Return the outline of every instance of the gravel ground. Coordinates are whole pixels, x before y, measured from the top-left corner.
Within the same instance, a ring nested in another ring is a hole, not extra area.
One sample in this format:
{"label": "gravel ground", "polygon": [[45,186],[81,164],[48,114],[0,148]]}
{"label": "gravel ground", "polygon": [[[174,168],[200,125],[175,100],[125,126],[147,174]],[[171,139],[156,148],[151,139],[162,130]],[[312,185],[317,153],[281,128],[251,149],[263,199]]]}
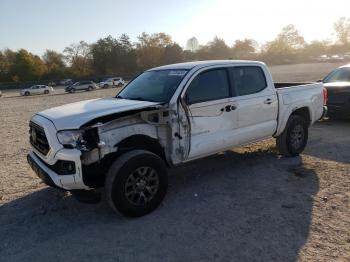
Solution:
{"label": "gravel ground", "polygon": [[296,158],[282,158],[276,152],[273,139],[247,146],[183,165],[170,171],[168,195],[162,205],[155,212],[138,219],[127,219],[112,212],[104,200],[100,204],[92,205],[78,203],[71,195],[43,185],[30,169],[25,159],[29,148],[28,137],[28,122],[32,114],[47,108],[71,102],[97,97],[112,96],[116,89],[109,89],[89,92],[30,97],[18,97],[11,91],[0,100],[1,141],[0,162],[0,261],[328,261],[350,261],[350,121],[341,122],[323,121],[316,124],[310,131],[310,139],[304,154]]}

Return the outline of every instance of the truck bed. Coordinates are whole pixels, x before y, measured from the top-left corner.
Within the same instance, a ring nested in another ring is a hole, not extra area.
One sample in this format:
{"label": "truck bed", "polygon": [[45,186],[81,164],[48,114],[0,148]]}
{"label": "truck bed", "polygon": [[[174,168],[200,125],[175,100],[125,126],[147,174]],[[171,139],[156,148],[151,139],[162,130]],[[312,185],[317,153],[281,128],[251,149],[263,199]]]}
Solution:
{"label": "truck bed", "polygon": [[299,108],[308,108],[310,120],[310,124],[311,124],[320,119],[323,114],[323,83],[275,83],[275,86],[277,93],[279,105],[278,124],[276,135],[279,135],[284,129],[287,121],[289,117],[293,111]]}
{"label": "truck bed", "polygon": [[274,83],[276,89],[288,87],[290,87],[304,85],[313,84],[310,82],[277,82],[279,83]]}

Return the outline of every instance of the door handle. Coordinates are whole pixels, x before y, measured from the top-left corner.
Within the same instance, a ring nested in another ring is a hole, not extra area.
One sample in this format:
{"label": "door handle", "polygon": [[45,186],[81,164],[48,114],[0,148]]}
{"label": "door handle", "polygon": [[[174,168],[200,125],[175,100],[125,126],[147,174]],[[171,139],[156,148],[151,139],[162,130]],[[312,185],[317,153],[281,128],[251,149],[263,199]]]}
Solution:
{"label": "door handle", "polygon": [[271,98],[269,98],[265,100],[264,103],[267,104],[271,104],[273,102]]}
{"label": "door handle", "polygon": [[221,112],[225,112],[224,111],[228,112],[236,110],[238,108],[234,105],[229,105],[225,106],[225,107],[220,109]]}

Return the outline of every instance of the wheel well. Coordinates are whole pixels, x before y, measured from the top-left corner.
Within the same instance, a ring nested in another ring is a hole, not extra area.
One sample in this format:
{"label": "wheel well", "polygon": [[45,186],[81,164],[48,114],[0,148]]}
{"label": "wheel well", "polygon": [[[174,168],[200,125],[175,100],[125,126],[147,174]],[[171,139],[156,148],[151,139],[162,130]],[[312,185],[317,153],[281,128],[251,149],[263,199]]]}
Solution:
{"label": "wheel well", "polygon": [[145,135],[133,135],[121,141],[115,145],[118,149],[117,152],[108,154],[101,160],[90,165],[85,166],[85,165],[82,166],[83,172],[83,179],[85,184],[93,188],[102,187],[104,184],[105,176],[113,162],[121,155],[129,151],[139,149],[146,150],[151,152],[157,155],[165,162],[168,167],[169,165],[166,159],[164,151],[160,144],[157,140]]}
{"label": "wheel well", "polygon": [[133,135],[123,140],[114,146],[118,147],[118,155],[119,155],[131,150],[140,149],[149,151],[157,155],[168,165],[165,155],[164,149],[163,148],[157,140],[148,136],[144,135]]}
{"label": "wheel well", "polygon": [[293,115],[297,115],[305,119],[305,120],[308,125],[308,127],[311,123],[310,112],[308,108],[307,107],[304,107],[300,108],[296,110],[291,114]]}

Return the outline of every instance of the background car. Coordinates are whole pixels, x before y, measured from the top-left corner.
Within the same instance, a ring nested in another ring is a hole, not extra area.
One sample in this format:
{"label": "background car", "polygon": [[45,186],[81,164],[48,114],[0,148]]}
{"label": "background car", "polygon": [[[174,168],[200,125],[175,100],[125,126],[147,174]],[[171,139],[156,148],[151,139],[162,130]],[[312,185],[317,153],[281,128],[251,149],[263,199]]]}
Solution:
{"label": "background car", "polygon": [[98,88],[96,84],[92,81],[81,81],[74,83],[75,84],[69,86],[65,88],[65,91],[68,92],[73,93],[78,90],[82,90],[91,91],[97,88]]}
{"label": "background car", "polygon": [[346,65],[338,68],[333,71],[327,76],[323,80],[324,86],[328,92],[328,100],[327,104],[328,110],[328,116],[333,119],[350,118],[350,65]]}
{"label": "background car", "polygon": [[49,93],[54,91],[55,90],[51,87],[46,85],[34,85],[28,88],[20,90],[20,95],[23,96],[35,95],[40,94],[49,94]]}
{"label": "background car", "polygon": [[60,85],[64,85],[68,86],[73,84],[73,80],[71,79],[64,79],[59,82]]}
{"label": "background car", "polygon": [[112,78],[108,78],[103,81],[99,83],[99,85],[101,88],[116,87],[120,87],[125,85],[125,81],[120,77],[114,77]]}

